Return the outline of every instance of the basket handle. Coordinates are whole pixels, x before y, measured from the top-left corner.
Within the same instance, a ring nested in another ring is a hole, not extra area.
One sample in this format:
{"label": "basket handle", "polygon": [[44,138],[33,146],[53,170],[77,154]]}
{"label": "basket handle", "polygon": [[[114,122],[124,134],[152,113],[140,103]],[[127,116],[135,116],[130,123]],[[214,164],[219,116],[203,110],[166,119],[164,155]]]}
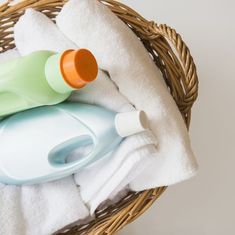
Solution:
{"label": "basket handle", "polygon": [[170,27],[165,24],[161,24],[158,28],[162,35],[166,37],[167,39],[171,41],[178,53],[185,72],[186,78],[188,82],[193,81],[194,87],[194,94],[197,98],[198,90],[198,78],[196,68],[196,66],[192,57],[190,53],[190,51],[185,42],[183,41],[181,36],[176,31],[176,30]]}
{"label": "basket handle", "polygon": [[183,84],[185,92],[183,99],[180,104],[182,107],[186,107],[187,108],[183,111],[186,115],[185,118],[187,126],[189,126],[191,112],[191,108],[198,95],[198,79],[196,67],[193,59],[190,53],[190,51],[186,44],[183,40],[181,36],[176,31],[176,30],[164,24],[157,25],[156,23],[152,22],[150,22],[156,33],[161,35],[169,41],[173,46],[178,55],[179,62],[183,69],[184,73],[182,77],[181,76],[181,81]]}

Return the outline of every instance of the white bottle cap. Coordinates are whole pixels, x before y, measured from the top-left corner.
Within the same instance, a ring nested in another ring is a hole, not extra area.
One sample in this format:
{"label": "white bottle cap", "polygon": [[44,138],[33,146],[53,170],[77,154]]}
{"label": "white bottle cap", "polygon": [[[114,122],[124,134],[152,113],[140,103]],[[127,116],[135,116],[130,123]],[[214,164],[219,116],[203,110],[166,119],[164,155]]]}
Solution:
{"label": "white bottle cap", "polygon": [[115,125],[117,133],[122,137],[126,137],[131,135],[136,134],[145,130],[148,128],[148,122],[147,117],[144,111],[131,111],[133,112],[118,113],[115,118]]}

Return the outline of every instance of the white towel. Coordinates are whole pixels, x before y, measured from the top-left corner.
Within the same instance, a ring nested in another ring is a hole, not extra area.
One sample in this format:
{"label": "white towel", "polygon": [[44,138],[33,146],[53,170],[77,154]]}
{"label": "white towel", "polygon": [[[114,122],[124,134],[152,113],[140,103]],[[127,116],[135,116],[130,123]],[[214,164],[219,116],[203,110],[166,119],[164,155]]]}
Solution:
{"label": "white towel", "polygon": [[[155,146],[157,142],[150,132],[144,133],[129,137],[124,140],[116,151],[110,154],[96,163],[80,172],[75,175],[75,179],[77,183],[81,188],[81,195],[85,203],[89,204],[91,215],[99,204],[106,199],[116,195],[120,191],[126,188],[126,187],[139,173],[136,168],[141,169],[145,166],[146,158],[151,157],[156,150]],[[69,99],[73,101],[81,101],[106,107],[115,111],[122,112],[129,111],[134,109],[122,95],[118,91],[116,87],[106,75],[101,70],[99,73],[99,78],[94,82],[90,84],[82,90],[73,94]]]}
{"label": "white towel", "polygon": [[19,21],[17,23],[14,27],[14,36],[16,48],[18,48],[21,55],[26,55],[34,51],[39,50],[48,50],[61,52],[67,49],[74,49],[78,47],[68,39],[60,32],[55,24],[48,18],[44,15],[32,9],[27,9],[24,15],[20,17]]}
{"label": "white towel", "polygon": [[120,91],[137,109],[144,110],[147,114],[150,120],[150,126],[159,143],[157,150],[153,157],[146,159],[148,165],[131,184],[131,188],[135,190],[141,190],[154,187],[173,184],[189,178],[194,175],[197,170],[197,164],[190,143],[188,133],[180,113],[172,97],[168,92],[161,75],[142,44],[130,29],[106,7],[96,0],[70,0],[63,8],[57,17],[56,21],[58,26],[65,35],[81,47],[89,48],[96,57],[101,68],[109,71],[111,78],[117,85]]}
{"label": "white towel", "polygon": [[0,185],[0,202],[1,206],[0,215],[0,234],[34,235],[50,234],[71,223],[86,217],[90,214],[88,210],[84,205],[79,194],[79,190],[73,182],[73,177],[69,177],[58,181],[40,185],[19,187],[13,186]]}
{"label": "white towel", "polygon": [[[125,188],[139,172],[135,170],[138,164],[141,169],[145,164],[146,157],[150,157],[154,148],[152,144],[156,142],[150,133],[143,133],[128,138],[122,143],[117,151],[76,175],[75,180],[80,186],[82,198],[87,205],[89,205],[91,214],[92,214],[99,204],[105,200],[111,195],[115,195],[119,191]],[[31,9],[26,11],[25,15],[21,17],[19,21],[15,26],[15,30],[14,31],[17,47],[21,53],[27,54],[35,50],[44,49],[57,51],[61,51],[61,45],[68,45],[69,49],[73,44],[70,46],[70,41],[65,38],[61,38],[61,34],[53,23],[44,15]],[[99,105],[118,112],[130,111],[134,109],[132,105],[119,93],[116,86],[103,71],[99,71],[98,79],[94,82],[88,85],[83,89],[74,93],[69,100],[84,102]],[[44,31],[52,32],[47,37],[47,44],[44,38]],[[35,39],[32,41],[29,35],[37,35]],[[58,40],[61,42],[57,44]],[[65,46],[62,48],[67,49]],[[30,25],[30,27],[25,26]]]}

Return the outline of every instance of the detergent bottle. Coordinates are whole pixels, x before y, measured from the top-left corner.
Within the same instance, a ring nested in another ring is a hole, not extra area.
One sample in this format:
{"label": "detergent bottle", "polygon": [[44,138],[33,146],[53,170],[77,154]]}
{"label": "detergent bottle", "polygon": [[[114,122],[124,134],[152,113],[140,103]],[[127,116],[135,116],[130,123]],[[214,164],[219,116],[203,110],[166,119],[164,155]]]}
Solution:
{"label": "detergent bottle", "polygon": [[0,117],[2,117],[21,111],[35,107],[46,105],[52,105],[57,104],[65,100],[70,95],[72,91],[81,88],[96,78],[98,71],[98,67],[95,59],[91,52],[85,49],[80,49],[78,50],[68,50],[61,53],[57,53],[49,51],[37,51],[23,57],[0,63]]}
{"label": "detergent bottle", "polygon": [[[136,111],[124,113],[116,113],[98,106],[78,103],[63,103],[58,105],[41,107],[21,112],[4,119],[0,124],[0,147],[1,151],[0,158],[0,183],[19,185],[26,184],[35,184],[55,180],[72,174],[95,162],[117,148],[123,138],[136,133],[144,131],[147,127],[147,119],[145,113],[141,111]],[[79,148],[87,146],[91,146],[88,152],[80,155],[75,159],[68,161],[68,157]]]}

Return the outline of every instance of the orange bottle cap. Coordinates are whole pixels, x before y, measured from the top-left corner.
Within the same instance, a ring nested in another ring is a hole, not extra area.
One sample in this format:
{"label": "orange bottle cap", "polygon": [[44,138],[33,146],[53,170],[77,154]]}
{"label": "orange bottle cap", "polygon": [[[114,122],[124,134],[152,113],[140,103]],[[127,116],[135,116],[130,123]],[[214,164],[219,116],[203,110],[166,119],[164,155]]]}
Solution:
{"label": "orange bottle cap", "polygon": [[76,89],[84,87],[86,84],[91,82],[96,79],[96,78],[98,74],[98,67],[97,62],[94,56],[89,50],[85,49],[81,49],[77,50],[67,50],[61,55],[60,62],[60,69],[63,77],[66,83],[70,86]]}

